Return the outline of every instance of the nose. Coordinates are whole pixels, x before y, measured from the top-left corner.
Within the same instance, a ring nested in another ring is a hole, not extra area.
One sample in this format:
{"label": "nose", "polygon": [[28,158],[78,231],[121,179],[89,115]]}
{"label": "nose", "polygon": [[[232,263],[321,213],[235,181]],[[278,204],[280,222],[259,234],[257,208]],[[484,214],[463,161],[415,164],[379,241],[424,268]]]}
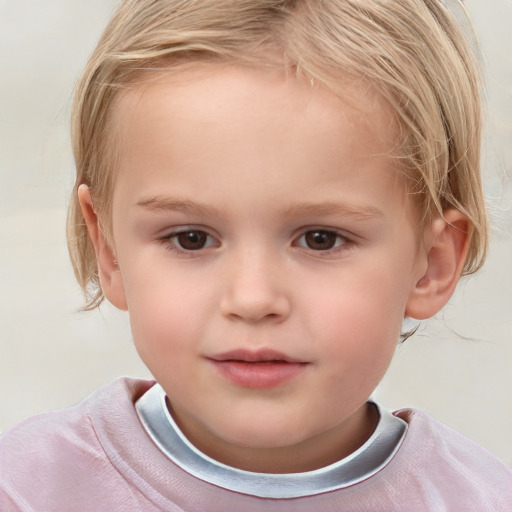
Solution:
{"label": "nose", "polygon": [[224,292],[221,302],[221,313],[226,317],[233,320],[241,320],[251,323],[266,321],[280,322],[287,318],[290,312],[290,299],[282,266],[275,260],[271,260],[263,254],[252,253],[239,256],[231,262],[228,270],[225,275],[225,285]]}

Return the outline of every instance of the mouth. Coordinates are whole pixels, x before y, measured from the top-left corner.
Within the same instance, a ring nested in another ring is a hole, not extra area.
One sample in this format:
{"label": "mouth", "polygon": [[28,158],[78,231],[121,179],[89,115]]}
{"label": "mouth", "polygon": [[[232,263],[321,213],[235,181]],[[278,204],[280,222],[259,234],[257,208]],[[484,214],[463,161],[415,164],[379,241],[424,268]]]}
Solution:
{"label": "mouth", "polygon": [[240,349],[219,354],[208,358],[221,376],[237,386],[255,389],[267,389],[279,386],[303,373],[309,362],[299,360],[282,353],[272,350],[264,350],[252,351]]}
{"label": "mouth", "polygon": [[270,349],[268,349],[253,351],[243,349],[239,349],[212,356],[210,359],[221,362],[226,361],[236,361],[250,363],[302,363],[306,364],[307,362],[291,357],[283,353]]}

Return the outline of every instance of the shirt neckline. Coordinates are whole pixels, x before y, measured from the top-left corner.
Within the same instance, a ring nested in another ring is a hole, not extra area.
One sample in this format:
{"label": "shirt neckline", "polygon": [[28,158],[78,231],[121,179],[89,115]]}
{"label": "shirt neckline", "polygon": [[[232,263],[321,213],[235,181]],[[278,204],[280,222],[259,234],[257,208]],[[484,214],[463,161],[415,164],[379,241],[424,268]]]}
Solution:
{"label": "shirt neckline", "polygon": [[250,472],[226,465],[211,458],[196,448],[184,435],[175,422],[167,407],[165,392],[159,384],[156,384],[138,399],[135,405],[138,416],[146,432],[163,454],[188,473],[204,481],[222,488],[254,496],[268,498],[295,498],[309,496],[340,489],[354,485],[374,475],[381,470],[390,462],[402,443],[407,429],[407,423],[387,410],[372,402],[379,412],[378,426],[368,440],[358,449],[348,456],[328,466],[312,471],[297,473],[274,474]]}

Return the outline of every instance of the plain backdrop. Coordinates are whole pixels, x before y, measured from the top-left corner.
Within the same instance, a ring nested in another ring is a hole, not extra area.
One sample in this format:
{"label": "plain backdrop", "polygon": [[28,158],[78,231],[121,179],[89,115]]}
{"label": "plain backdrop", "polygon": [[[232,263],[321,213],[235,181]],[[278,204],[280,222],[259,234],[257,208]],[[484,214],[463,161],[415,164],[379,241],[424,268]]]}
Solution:
{"label": "plain backdrop", "polygon": [[[122,375],[149,377],[133,348],[126,315],[105,304],[100,311],[78,313],[83,301],[69,264],[65,240],[65,219],[74,170],[69,137],[69,116],[73,86],[116,3],[112,0],[0,0],[0,432],[34,413],[72,405],[97,388]],[[388,407],[418,406],[481,444],[512,465],[512,229],[512,197],[510,184],[512,173],[512,0],[466,0],[482,49],[486,81],[487,121],[485,143],[485,183],[493,224],[492,242],[488,262],[480,274],[464,280],[450,303],[438,317],[421,327],[420,332],[398,349],[394,362],[374,396]]]}

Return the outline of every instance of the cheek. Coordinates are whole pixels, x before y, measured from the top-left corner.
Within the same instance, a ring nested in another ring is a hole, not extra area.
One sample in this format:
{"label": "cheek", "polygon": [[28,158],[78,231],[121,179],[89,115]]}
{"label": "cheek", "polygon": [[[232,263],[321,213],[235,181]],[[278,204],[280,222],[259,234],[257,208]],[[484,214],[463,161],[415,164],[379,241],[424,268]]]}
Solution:
{"label": "cheek", "polygon": [[[405,308],[407,294],[405,284],[398,282],[393,272],[379,272],[371,271],[364,274],[355,274],[351,277],[330,285],[330,293],[316,293],[314,312],[309,318],[309,324],[314,326],[311,336],[323,341],[323,345],[334,368],[340,368],[351,374],[368,371],[375,374],[377,382],[386,369],[394,353],[400,334]],[[336,378],[334,370],[332,378]]]}
{"label": "cheek", "polygon": [[344,275],[339,279],[323,283],[309,294],[314,305],[315,315],[319,320],[318,325],[319,330],[330,329],[343,335],[343,339],[360,339],[362,333],[380,332],[380,338],[385,338],[395,332],[399,332],[404,313],[409,290],[406,280],[399,271],[394,272],[388,267],[387,271],[373,270],[362,272],[353,271],[349,276]]}
{"label": "cheek", "polygon": [[169,354],[174,359],[182,357],[181,347],[194,347],[193,340],[198,339],[203,331],[201,319],[206,316],[205,310],[207,301],[205,291],[199,283],[193,283],[178,272],[172,272],[170,268],[161,269],[154,266],[139,266],[126,272],[125,281],[125,287],[129,314],[133,337],[141,358],[147,363],[151,360],[158,361],[159,357],[169,360]]}

